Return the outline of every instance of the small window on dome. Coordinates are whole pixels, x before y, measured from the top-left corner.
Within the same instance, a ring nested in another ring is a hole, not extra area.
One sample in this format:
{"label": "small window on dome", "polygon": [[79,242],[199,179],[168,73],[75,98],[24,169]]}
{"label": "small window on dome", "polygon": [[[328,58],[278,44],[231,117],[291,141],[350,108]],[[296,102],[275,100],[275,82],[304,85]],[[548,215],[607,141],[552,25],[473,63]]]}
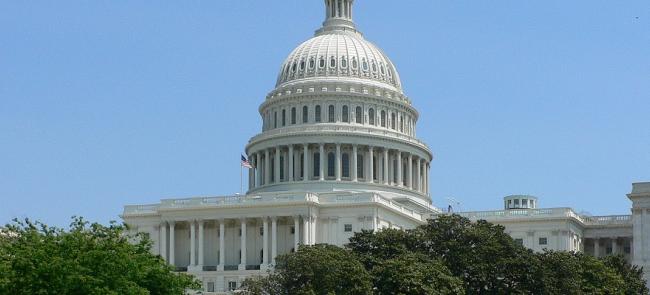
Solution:
{"label": "small window on dome", "polygon": [[366,60],[365,61],[365,57],[362,61],[362,67],[363,71],[368,71],[368,64]]}
{"label": "small window on dome", "polygon": [[330,66],[331,68],[335,68],[336,66],[336,58],[332,56],[330,60]]}
{"label": "small window on dome", "polygon": [[343,68],[347,68],[348,64],[347,66],[347,61],[346,57],[342,57],[341,62],[341,67]]}
{"label": "small window on dome", "polygon": [[377,72],[377,66],[375,62],[373,60],[372,65],[372,70],[373,72]]}
{"label": "small window on dome", "polygon": [[325,67],[325,60],[322,56],[319,60],[319,67],[321,68]]}
{"label": "small window on dome", "polygon": [[390,67],[388,67],[388,76],[390,77],[394,76],[392,74],[392,71]]}
{"label": "small window on dome", "polygon": [[312,56],[312,58],[310,58],[309,63],[309,68],[312,69],[315,67],[315,60]]}
{"label": "small window on dome", "polygon": [[292,66],[292,72],[294,72],[295,73],[297,68],[297,64],[294,62]]}
{"label": "small window on dome", "polygon": [[300,69],[301,71],[305,69],[305,61],[303,60],[301,60],[300,65]]}
{"label": "small window on dome", "polygon": [[385,73],[385,69],[383,64],[381,64],[380,67],[380,71],[383,76]]}
{"label": "small window on dome", "polygon": [[358,64],[356,58],[353,58],[352,61],[352,68],[356,69],[358,66]]}

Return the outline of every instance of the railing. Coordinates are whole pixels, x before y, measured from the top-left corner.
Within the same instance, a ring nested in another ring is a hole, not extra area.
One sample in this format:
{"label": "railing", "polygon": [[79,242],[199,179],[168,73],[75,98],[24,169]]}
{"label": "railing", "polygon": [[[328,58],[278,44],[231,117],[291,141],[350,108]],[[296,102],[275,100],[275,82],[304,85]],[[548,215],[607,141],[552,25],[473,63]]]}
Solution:
{"label": "railing", "polygon": [[428,150],[427,145],[423,142],[412,136],[387,129],[381,128],[368,127],[351,125],[347,126],[334,123],[321,123],[314,125],[304,125],[278,128],[278,129],[267,130],[255,136],[249,140],[249,144],[257,141],[263,138],[275,136],[286,135],[312,133],[316,133],[318,134],[330,132],[349,132],[353,133],[387,137],[400,139],[412,143],[419,145]]}
{"label": "railing", "polygon": [[260,265],[246,265],[246,270],[260,270]]}
{"label": "railing", "polygon": [[217,271],[217,266],[203,266],[203,271]]}
{"label": "railing", "polygon": [[532,218],[572,218],[586,225],[602,225],[631,224],[631,215],[597,216],[589,216],[581,215],[568,208],[550,208],[546,209],[518,209],[504,210],[488,211],[466,212],[455,213],[471,219],[485,219],[489,221],[491,220],[508,219],[515,219],[523,217]]}

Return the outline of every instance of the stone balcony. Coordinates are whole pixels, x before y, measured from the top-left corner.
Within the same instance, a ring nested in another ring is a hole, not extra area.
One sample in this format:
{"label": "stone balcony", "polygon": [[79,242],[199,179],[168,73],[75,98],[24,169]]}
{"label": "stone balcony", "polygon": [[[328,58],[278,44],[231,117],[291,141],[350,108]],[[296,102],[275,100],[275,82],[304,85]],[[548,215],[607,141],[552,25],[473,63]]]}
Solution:
{"label": "stone balcony", "polygon": [[594,216],[586,216],[577,213],[570,208],[547,208],[543,209],[517,209],[505,210],[483,211],[466,212],[456,213],[462,216],[474,220],[482,219],[491,222],[502,222],[510,220],[540,220],[545,219],[549,220],[556,219],[571,219],[587,227],[594,226],[600,227],[603,226],[632,226],[632,222],[631,215]]}

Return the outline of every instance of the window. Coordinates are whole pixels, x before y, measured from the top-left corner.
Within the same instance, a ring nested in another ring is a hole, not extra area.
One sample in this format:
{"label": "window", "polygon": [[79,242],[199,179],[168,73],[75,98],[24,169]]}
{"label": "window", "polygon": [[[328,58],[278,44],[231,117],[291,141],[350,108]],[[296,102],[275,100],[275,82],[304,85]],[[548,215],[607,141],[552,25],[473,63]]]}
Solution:
{"label": "window", "polygon": [[260,227],[259,230],[260,236],[263,236],[264,234],[264,227]]}
{"label": "window", "polygon": [[519,239],[514,239],[515,244],[522,245],[523,247],[523,239],[517,238]]}
{"label": "window", "polygon": [[385,73],[385,69],[383,64],[381,64],[380,67],[381,74],[384,75]]}
{"label": "window", "polygon": [[304,178],[304,153],[303,153],[300,158],[300,177]]}
{"label": "window", "polygon": [[320,68],[324,68],[325,66],[325,61],[324,57],[320,57],[319,62],[319,66]]}
{"label": "window", "polygon": [[364,176],[364,160],[363,155],[359,154],[357,156],[357,168],[356,166],[357,172],[357,177],[359,178],[363,178]]}
{"label": "window", "polygon": [[284,156],[280,156],[280,176],[279,174],[280,182],[283,178],[284,179],[285,172],[284,165]]}
{"label": "window", "polygon": [[237,283],[234,281],[229,281],[228,283],[228,287],[229,291],[235,291],[237,287]]}
{"label": "window", "polygon": [[363,115],[362,108],[358,106],[357,106],[355,110],[356,123],[358,124],[362,124]]}
{"label": "window", "polygon": [[290,232],[291,234],[295,234],[295,227],[293,226],[290,227]]}
{"label": "window", "polygon": [[368,64],[365,58],[362,61],[362,67],[363,71],[366,71],[367,73],[368,69]]}
{"label": "window", "polygon": [[315,61],[313,57],[311,59],[310,57],[309,64],[309,68],[312,69],[315,67]]}
{"label": "window", "polygon": [[260,250],[260,264],[263,264],[264,262],[264,255],[263,250],[264,249]]}
{"label": "window", "polygon": [[274,127],[272,128],[277,128],[277,116],[278,118],[277,113],[276,111],[274,114]]}
{"label": "window", "polygon": [[403,116],[400,116],[400,132],[403,132],[404,130],[404,121]]}
{"label": "window", "polygon": [[314,153],[313,158],[313,172],[314,176],[319,177],[320,177],[320,153]]}
{"label": "window", "polygon": [[336,66],[336,59],[333,55],[330,60],[330,66],[331,68],[335,68]]}
{"label": "window", "polygon": [[330,152],[328,155],[328,165],[327,169],[328,173],[328,177],[334,177],[335,175],[335,157],[334,153]]}
{"label": "window", "polygon": [[514,199],[514,208],[519,208],[519,199]]}
{"label": "window", "polygon": [[242,234],[242,232],[241,227],[238,231],[238,235],[241,236]]}
{"label": "window", "polygon": [[539,240],[539,245],[547,245],[547,241],[548,242],[546,237],[540,237]]}
{"label": "window", "polygon": [[315,108],[315,122],[321,122],[321,108],[318,104]]}
{"label": "window", "polygon": [[304,123],[308,123],[308,108],[307,106],[303,106],[302,115],[302,122]]}
{"label": "window", "polygon": [[328,108],[328,122],[331,122],[329,123],[335,122],[335,109],[333,105],[330,105]]}
{"label": "window", "polygon": [[352,224],[345,224],[344,227],[344,232],[352,232]]}
{"label": "window", "polygon": [[291,124],[296,124],[297,112],[295,107],[294,106],[291,110]]}
{"label": "window", "polygon": [[300,69],[302,72],[305,68],[305,61],[303,60],[301,60],[300,65]]}
{"label": "window", "polygon": [[343,106],[342,111],[342,121],[345,122],[349,122],[349,113],[348,106]]}
{"label": "window", "polygon": [[347,68],[347,61],[346,57],[342,57],[341,60],[341,67],[343,68]]}
{"label": "window", "polygon": [[358,67],[358,63],[355,57],[353,57],[352,62],[352,68],[356,69]]}
{"label": "window", "polygon": [[396,123],[395,125],[396,120],[396,116],[395,113],[391,113],[391,129],[396,129]]}
{"label": "window", "polygon": [[526,208],[528,204],[528,200],[526,199],[522,199],[522,207]]}
{"label": "window", "polygon": [[292,72],[294,72],[295,73],[297,68],[297,64],[294,62],[292,66]]}
{"label": "window", "polygon": [[386,127],[386,113],[383,109],[381,112],[381,127]]}
{"label": "window", "polygon": [[213,282],[208,282],[207,285],[207,292],[214,292],[215,290],[215,283]]}
{"label": "window", "polygon": [[342,155],[342,177],[350,177],[350,166],[349,155],[350,154],[344,153]]}
{"label": "window", "polygon": [[375,114],[374,109],[370,108],[368,111],[369,120],[369,124],[374,126],[375,124]]}
{"label": "window", "polygon": [[282,112],[282,119],[281,117],[282,121],[282,126],[285,126],[286,124],[286,110],[283,109]]}
{"label": "window", "polygon": [[373,72],[377,72],[377,66],[374,60],[372,62],[372,70]]}

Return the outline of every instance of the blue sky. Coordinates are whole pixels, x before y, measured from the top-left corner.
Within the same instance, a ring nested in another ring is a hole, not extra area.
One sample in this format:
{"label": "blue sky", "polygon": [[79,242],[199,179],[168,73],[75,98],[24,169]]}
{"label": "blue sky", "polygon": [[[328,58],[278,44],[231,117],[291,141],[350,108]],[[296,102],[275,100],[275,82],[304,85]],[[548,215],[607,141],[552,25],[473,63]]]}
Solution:
{"label": "blue sky", "polygon": [[[104,1],[0,1],[0,224],[16,217],[30,217],[57,225],[67,225],[71,215],[81,215],[97,221],[117,220],[124,204],[154,203],[162,198],[233,194],[239,190],[239,155],[249,138],[261,130],[258,106],[273,87],[282,61],[296,45],[312,36],[324,18],[323,0],[265,1]],[[510,194],[535,194],[543,207],[569,207],[599,215],[629,213],[630,203],[625,196],[634,181],[650,181],[650,4],[647,0],[629,1],[419,1],[357,0],[354,19],[367,38],[383,49],[393,60],[401,75],[405,91],[421,114],[417,135],[428,143],[436,156],[430,174],[433,203],[445,208],[447,196],[462,200],[464,210],[501,209],[503,196]]]}

